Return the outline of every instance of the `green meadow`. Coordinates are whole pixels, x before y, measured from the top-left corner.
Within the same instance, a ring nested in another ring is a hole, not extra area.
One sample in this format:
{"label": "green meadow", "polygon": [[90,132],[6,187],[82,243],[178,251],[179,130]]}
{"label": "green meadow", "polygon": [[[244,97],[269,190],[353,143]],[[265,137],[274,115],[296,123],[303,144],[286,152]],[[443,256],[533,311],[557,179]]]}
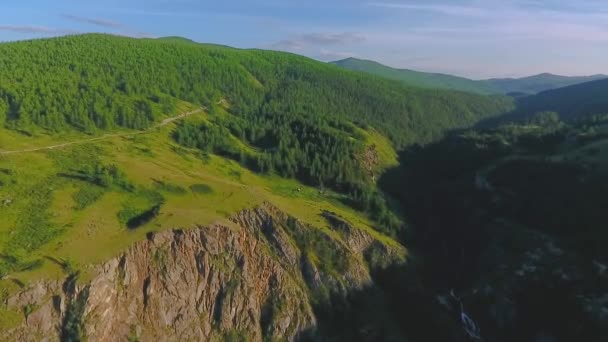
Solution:
{"label": "green meadow", "polygon": [[[149,233],[172,229],[189,229],[216,223],[231,225],[228,218],[238,211],[254,207],[267,201],[303,221],[328,232],[328,222],[320,215],[325,209],[337,213],[358,227],[389,243],[396,243],[374,230],[369,219],[343,204],[345,195],[304,185],[295,180],[272,175],[258,175],[231,160],[178,145],[172,138],[172,133],[181,122],[176,122],[138,134],[127,131],[125,135],[53,149],[0,156],[0,242],[0,270],[6,281],[22,285],[39,278],[60,277],[75,270],[86,272],[89,266],[103,262],[123,251]],[[89,139],[87,135],[75,133],[49,136],[39,131],[29,136],[2,129],[0,150],[7,151],[36,148]],[[376,146],[382,159],[381,166],[386,167],[396,164],[396,155],[387,140],[374,131],[361,130],[368,144]],[[200,113],[181,120],[191,122],[206,121],[209,114]],[[180,112],[191,110],[192,106],[181,104]]]}

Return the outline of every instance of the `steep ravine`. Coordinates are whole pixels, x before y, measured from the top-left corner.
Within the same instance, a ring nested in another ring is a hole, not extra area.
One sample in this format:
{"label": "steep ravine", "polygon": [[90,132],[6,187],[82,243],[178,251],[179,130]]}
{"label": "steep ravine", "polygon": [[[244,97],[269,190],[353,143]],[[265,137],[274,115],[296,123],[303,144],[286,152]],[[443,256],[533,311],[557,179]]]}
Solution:
{"label": "steep ravine", "polygon": [[295,340],[304,332],[314,331],[318,323],[312,306],[330,296],[345,296],[351,291],[361,290],[372,284],[367,260],[381,261],[386,264],[404,262],[405,251],[401,247],[389,246],[331,213],[324,214],[333,229],[328,231],[306,225],[280,211],[268,203],[255,209],[242,211],[233,217],[231,227],[220,224],[188,230],[175,230],[149,235],[147,240],[135,244],[123,254],[97,267],[93,279],[85,282],[69,278],[62,282],[43,281],[31,285],[20,293],[9,298],[6,303],[9,309],[27,312],[27,317],[20,326],[0,332],[0,341],[53,341],[84,337],[89,341],[125,341],[130,340],[189,341],[216,340],[232,337],[246,336],[251,340]]}

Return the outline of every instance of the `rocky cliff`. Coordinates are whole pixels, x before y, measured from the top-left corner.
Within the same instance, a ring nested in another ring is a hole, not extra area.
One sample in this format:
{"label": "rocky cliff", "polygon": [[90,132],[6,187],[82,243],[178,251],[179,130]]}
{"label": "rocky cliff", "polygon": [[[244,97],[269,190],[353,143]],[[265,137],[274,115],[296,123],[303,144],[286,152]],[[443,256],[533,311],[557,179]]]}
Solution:
{"label": "rocky cliff", "polygon": [[387,264],[403,262],[405,253],[403,249],[383,243],[332,213],[323,214],[333,229],[323,229],[306,225],[269,204],[243,211],[231,218],[232,225],[219,224],[188,230],[176,230],[148,235],[147,240],[136,244],[123,254],[95,268],[94,277],[86,282],[72,276],[61,282],[38,282],[6,300],[7,309],[21,311],[26,316],[20,325],[0,333],[0,340],[15,341],[38,341],[77,340],[83,336],[90,341],[125,341],[129,340],[194,341],[246,337],[250,340],[295,340],[305,331],[314,331],[317,324],[313,305],[331,296],[344,295],[372,284],[368,264]]}

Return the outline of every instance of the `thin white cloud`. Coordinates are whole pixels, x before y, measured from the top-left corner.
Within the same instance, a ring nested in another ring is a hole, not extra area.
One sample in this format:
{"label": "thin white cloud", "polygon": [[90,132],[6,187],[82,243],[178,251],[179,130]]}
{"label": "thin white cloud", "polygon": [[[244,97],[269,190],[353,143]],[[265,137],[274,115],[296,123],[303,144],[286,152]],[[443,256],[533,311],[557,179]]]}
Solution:
{"label": "thin white cloud", "polygon": [[549,2],[518,0],[497,1],[493,0],[480,1],[478,0],[472,0],[460,4],[440,3],[425,4],[415,3],[379,2],[369,2],[366,6],[393,10],[397,9],[421,12],[426,12],[456,17],[491,18],[511,16],[532,15],[556,15],[568,17],[579,17],[583,16],[587,18],[608,19],[608,9],[605,3],[599,3],[588,2],[585,7],[578,3],[573,7],[563,4],[556,5]]}
{"label": "thin white cloud", "polygon": [[93,25],[110,29],[117,31],[113,32],[120,35],[141,38],[149,38],[153,36],[146,32],[142,32],[127,25],[114,21],[106,19],[100,18],[96,18],[70,14],[63,14],[63,17],[72,21]]}
{"label": "thin white cloud", "polygon": [[447,15],[468,16],[474,16],[479,17],[488,15],[489,13],[487,9],[483,7],[479,7],[460,5],[430,4],[408,4],[398,3],[376,2],[368,3],[369,6],[390,9],[398,9],[418,11],[436,12]]}
{"label": "thin white cloud", "polygon": [[70,20],[94,25],[103,27],[112,28],[126,28],[123,24],[113,21],[105,19],[99,18],[92,18],[88,17],[69,14],[64,14],[63,17]]}
{"label": "thin white cloud", "polygon": [[191,18],[196,18],[203,17],[205,13],[193,12],[167,11],[147,10],[121,8],[115,8],[110,10],[116,13],[137,15],[150,16],[168,17]]}
{"label": "thin white cloud", "polygon": [[44,26],[34,25],[0,25],[0,31],[9,31],[18,33],[33,34],[57,35],[66,34],[71,34],[78,33],[78,31],[67,29],[56,28]]}
{"label": "thin white cloud", "polygon": [[308,48],[312,48],[315,49],[319,47],[335,46],[339,46],[362,43],[366,40],[366,36],[353,32],[332,33],[328,32],[326,33],[312,33],[296,35],[284,40],[271,44],[270,47],[274,49],[292,51],[301,51]]}
{"label": "thin white cloud", "polygon": [[319,52],[318,59],[326,61],[333,61],[347,58],[352,57],[357,57],[357,54],[352,52],[340,51],[336,51],[325,49],[321,49]]}
{"label": "thin white cloud", "polygon": [[339,45],[364,42],[365,38],[363,35],[357,33],[351,32],[344,32],[342,33],[315,33],[303,35],[298,38],[303,41],[310,44],[323,45]]}

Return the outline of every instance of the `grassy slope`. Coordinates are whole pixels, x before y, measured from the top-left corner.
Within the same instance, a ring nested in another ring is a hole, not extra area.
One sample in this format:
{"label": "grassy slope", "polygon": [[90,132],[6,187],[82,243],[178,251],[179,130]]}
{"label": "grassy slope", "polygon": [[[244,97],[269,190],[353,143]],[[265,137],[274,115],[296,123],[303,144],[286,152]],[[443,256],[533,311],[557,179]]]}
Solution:
{"label": "grassy slope", "polygon": [[[1,45],[7,54],[3,62],[17,67],[4,69],[5,104],[7,126],[23,130],[0,128],[0,150],[8,151],[49,146],[90,138],[75,126],[53,125],[43,119],[49,106],[56,109],[54,118],[60,122],[69,114],[88,116],[85,110],[61,106],[62,99],[75,98],[69,91],[100,90],[89,94],[94,98],[111,98],[113,103],[161,92],[177,101],[185,100],[175,114],[195,108],[223,103],[224,109],[214,114],[254,120],[259,110],[282,113],[292,109],[292,114],[307,118],[339,117],[345,121],[363,121],[355,129],[366,144],[375,146],[379,159],[376,174],[398,162],[392,146],[431,140],[445,129],[471,124],[484,115],[511,105],[506,99],[484,97],[465,93],[407,88],[398,83],[359,74],[290,54],[253,50],[241,50],[194,43],[182,39],[140,40],[102,35],[86,35]],[[170,137],[174,123],[142,135],[113,137],[92,143],[51,150],[0,156],[0,256],[0,270],[22,280],[62,274],[61,266],[44,257],[67,261],[78,268],[107,259],[152,231],[209,224],[267,200],[305,221],[323,229],[328,226],[319,213],[323,210],[333,210],[387,243],[395,242],[373,231],[370,220],[342,204],[346,197],[329,192],[321,195],[317,189],[304,186],[296,181],[257,175],[228,160],[214,156],[201,158],[201,153],[178,146]],[[136,190],[129,191],[115,186],[105,189],[73,176],[88,170],[114,165],[134,184]],[[32,93],[38,78],[48,80],[47,87],[57,88],[60,83],[65,92],[50,91],[40,104],[33,100],[28,112],[17,99]],[[134,230],[128,230],[125,223],[160,205],[160,211],[153,220]],[[233,145],[254,155],[257,150],[241,139],[230,137]],[[129,82],[129,92],[117,90],[115,83],[124,79]],[[191,186],[202,185],[213,190],[207,193],[192,193]],[[82,73],[69,72],[76,57]],[[208,120],[207,114],[198,114],[186,120]],[[91,132],[100,135],[110,133],[101,126]],[[99,110],[109,118],[115,113],[106,107]],[[109,125],[112,134],[129,131]],[[51,134],[45,128],[47,124],[58,129]],[[23,121],[30,115],[41,123]],[[11,81],[20,79],[22,72],[27,75],[22,83]],[[17,62],[19,54],[26,54],[26,60]],[[172,93],[186,87],[183,94]]]}
{"label": "grassy slope", "polygon": [[497,89],[493,88],[491,85],[461,77],[444,74],[434,73],[427,73],[404,69],[397,69],[389,67],[373,61],[363,60],[352,58],[331,63],[341,67],[356,71],[361,71],[402,82],[407,85],[428,88],[448,89],[464,91],[482,94],[487,94],[498,93]]}
{"label": "grassy slope", "polygon": [[[126,137],[113,137],[90,144],[75,145],[60,149],[0,156],[0,272],[3,264],[12,264],[8,279],[0,281],[0,289],[17,289],[19,284],[42,278],[63,277],[74,269],[85,270],[92,264],[102,262],[122,251],[152,231],[203,226],[215,222],[228,223],[226,218],[237,211],[269,201],[288,213],[323,230],[330,228],[320,214],[324,209],[335,212],[387,244],[397,243],[377,232],[368,218],[343,204],[345,196],[328,191],[321,195],[318,189],[304,186],[296,181],[254,174],[237,163],[217,156],[202,156],[200,151],[186,149],[176,144],[171,136],[177,122],[144,134]],[[503,98],[492,99],[467,93],[407,88],[398,83],[347,71],[297,56],[253,50],[244,51],[169,39],[165,41],[137,40],[94,35],[42,41],[58,51],[71,52],[58,43],[72,41],[80,44],[87,53],[104,44],[106,53],[134,53],[138,56],[117,59],[143,65],[142,80],[133,75],[134,84],[148,84],[146,77],[155,77],[153,83],[170,90],[174,82],[200,83],[214,92],[208,96],[200,88],[175,100],[191,97],[196,105],[183,102],[173,115],[206,105],[223,103],[224,109],[212,114],[197,114],[185,120],[206,120],[212,115],[254,118],[266,91],[279,112],[285,111],[281,106],[303,106],[301,116],[313,114],[321,118],[333,115],[345,120],[362,121],[356,129],[367,145],[375,147],[379,157],[376,173],[397,164],[396,154],[392,147],[431,140],[444,130],[470,124],[491,112],[511,105]],[[15,150],[48,146],[89,138],[86,134],[67,128],[50,134],[38,125],[24,125],[29,134],[0,127],[0,150]],[[137,188],[134,192],[115,187],[104,190],[89,182],[64,176],[95,164],[116,165]],[[214,77],[191,81],[185,69],[176,73],[170,67],[178,68],[183,64],[174,50],[179,48],[196,58],[188,59],[193,63],[203,59],[210,63],[200,68]],[[141,214],[162,202],[158,216],[134,230],[129,230],[122,219]],[[169,71],[146,69],[146,56],[140,56],[132,46],[148,48]],[[256,149],[236,137],[230,139],[238,149],[255,153]],[[109,87],[108,94],[113,95],[113,76],[107,74],[95,82]],[[38,70],[40,75],[56,72],[61,77],[66,65],[59,64],[54,70]],[[91,66],[99,65],[96,54],[90,54],[88,62]],[[315,92],[321,85],[338,93]],[[18,84],[19,92],[28,93],[28,85]],[[27,51],[35,57],[44,56],[40,51],[31,51]],[[125,73],[133,73],[132,66],[126,66]],[[175,79],[156,79],[171,74]],[[196,185],[200,189],[212,191],[191,191]],[[39,41],[23,43],[38,46]],[[177,59],[168,63],[165,56]],[[114,127],[111,133],[122,132]],[[283,74],[286,79],[274,79]],[[15,255],[19,263],[10,260]]]}
{"label": "grassy slope", "polygon": [[[170,137],[175,124],[171,124],[135,137],[116,137],[92,144],[72,146],[60,150],[18,154],[0,157],[0,170],[10,170],[1,176],[0,199],[11,198],[12,204],[5,206],[0,205],[0,255],[11,251],[10,243],[15,236],[23,233],[23,219],[37,212],[47,214],[38,222],[60,231],[56,236],[24,257],[24,261],[43,259],[43,266],[32,270],[10,274],[10,278],[25,282],[42,277],[64,276],[61,267],[46,257],[67,261],[79,268],[108,259],[137,241],[145,238],[146,233],[174,228],[189,228],[219,222],[229,223],[226,218],[237,211],[268,201],[304,221],[322,229],[328,228],[328,223],[319,215],[324,209],[336,212],[354,224],[390,244],[396,243],[372,229],[370,220],[341,204],[341,195],[330,193],[321,196],[317,189],[304,186],[295,181],[272,176],[259,176],[243,168],[236,163],[216,156],[201,159],[198,151],[188,150],[175,144]],[[93,155],[105,164],[116,164],[138,188],[160,192],[166,198],[159,215],[152,221],[134,230],[129,230],[120,222],[116,214],[127,206],[147,208],[150,202],[144,192],[128,192],[115,189],[105,192],[95,203],[80,211],[75,209],[74,194],[81,189],[95,186],[82,181],[61,177],[59,173],[78,168],[79,164]],[[40,133],[32,138],[1,128],[2,149],[37,147],[79,138],[78,133],[70,136],[47,136]],[[382,147],[384,164],[389,165],[394,152],[375,132],[369,131],[370,142]],[[204,184],[213,190],[209,193],[196,193],[189,189],[195,184]],[[156,185],[159,181],[187,191],[168,191]],[[207,114],[198,114],[185,120],[204,120]],[[35,196],[44,197],[49,203],[32,203]],[[45,190],[39,194],[35,188]]]}

